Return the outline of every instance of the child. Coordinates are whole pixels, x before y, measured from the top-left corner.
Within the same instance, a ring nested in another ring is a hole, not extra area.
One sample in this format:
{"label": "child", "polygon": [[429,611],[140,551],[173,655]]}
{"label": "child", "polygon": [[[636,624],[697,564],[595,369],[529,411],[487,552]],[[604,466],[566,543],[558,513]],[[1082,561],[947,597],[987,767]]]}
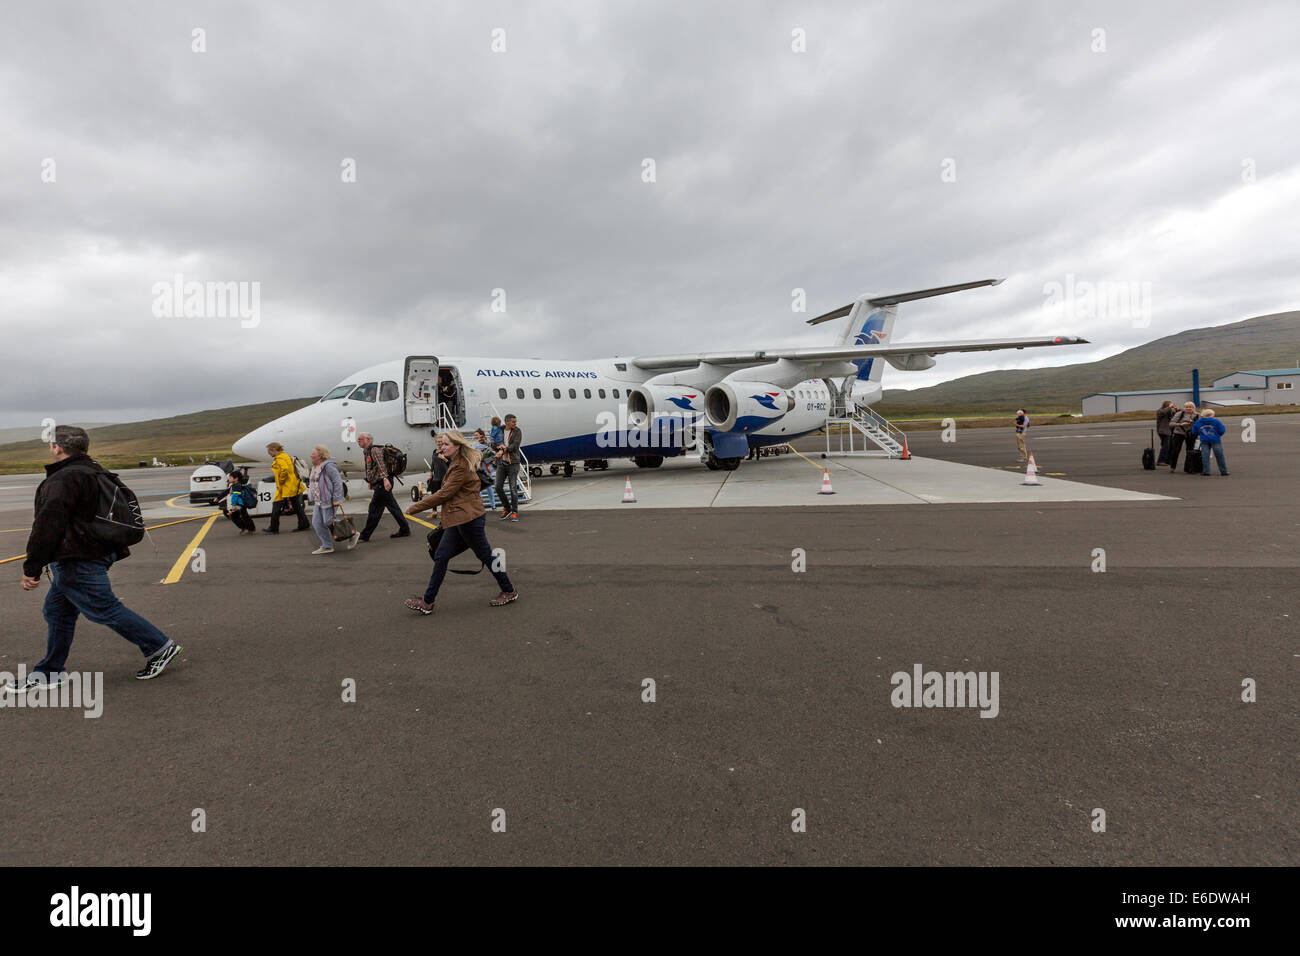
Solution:
{"label": "child", "polygon": [[[256,527],[252,518],[248,512],[249,508],[256,508],[257,498],[256,489],[248,483],[247,475],[237,470],[227,476],[227,488],[216,500],[222,511],[240,530],[241,535],[256,533]],[[226,507],[225,500],[228,496],[230,509]]]}

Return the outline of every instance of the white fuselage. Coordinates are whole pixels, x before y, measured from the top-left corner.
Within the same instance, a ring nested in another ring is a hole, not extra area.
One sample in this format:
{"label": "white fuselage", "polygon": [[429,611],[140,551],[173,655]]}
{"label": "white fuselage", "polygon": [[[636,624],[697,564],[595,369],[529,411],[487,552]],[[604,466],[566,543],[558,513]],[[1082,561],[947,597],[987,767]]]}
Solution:
{"label": "white fuselage", "polygon": [[[364,470],[364,459],[354,436],[367,431],[378,444],[391,443],[407,452],[411,472],[434,457],[434,430],[453,425],[471,437],[475,428],[490,429],[491,418],[517,415],[524,454],[530,464],[661,455],[667,457],[684,454],[683,440],[667,438],[674,432],[628,426],[628,391],[656,376],[618,358],[585,361],[449,358],[437,358],[432,382],[413,372],[412,359],[396,359],[357,371],[315,403],[262,426],[235,443],[234,452],[249,459],[267,458],[265,444],[279,441],[290,454],[306,460],[315,445],[325,445],[345,473]],[[787,388],[794,405],[783,417],[746,432],[750,446],[777,444],[821,429],[831,411],[831,395],[822,380],[808,380]],[[452,402],[440,401],[437,372],[452,376]],[[874,398],[858,393],[853,398],[866,403]],[[662,433],[667,444],[656,441]]]}

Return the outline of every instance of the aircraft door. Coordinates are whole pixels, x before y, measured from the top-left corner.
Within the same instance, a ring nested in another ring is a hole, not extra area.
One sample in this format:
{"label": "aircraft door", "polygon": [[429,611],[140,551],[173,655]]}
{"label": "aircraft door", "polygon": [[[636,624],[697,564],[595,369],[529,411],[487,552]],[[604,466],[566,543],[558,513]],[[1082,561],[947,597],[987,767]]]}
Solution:
{"label": "aircraft door", "polygon": [[405,403],[405,418],[408,425],[417,426],[432,426],[438,422],[438,396],[439,360],[432,356],[408,356],[405,361],[404,385]]}

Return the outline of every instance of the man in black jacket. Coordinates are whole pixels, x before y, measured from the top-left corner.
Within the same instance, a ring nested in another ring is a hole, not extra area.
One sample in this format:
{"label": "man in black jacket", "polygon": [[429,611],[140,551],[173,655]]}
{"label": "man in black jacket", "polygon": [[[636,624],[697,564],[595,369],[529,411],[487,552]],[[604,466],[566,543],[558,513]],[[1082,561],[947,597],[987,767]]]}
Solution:
{"label": "man in black jacket", "polygon": [[135,676],[141,680],[157,677],[182,648],[141,616],[125,607],[112,592],[107,572],[114,561],[129,556],[129,549],[114,550],[98,542],[90,532],[100,494],[96,474],[104,469],[87,455],[90,440],[84,429],[59,425],[49,446],[54,462],[46,467],[47,476],[35,492],[35,514],[22,570],[21,588],[26,591],[38,589],[42,571],[48,564],[51,574],[51,588],[44,602],[43,615],[47,623],[47,654],[22,684],[7,685],[7,692],[21,694],[31,690],[59,686],[66,678],[66,663],[78,615],[109,627],[139,647],[145,657],[145,665]]}

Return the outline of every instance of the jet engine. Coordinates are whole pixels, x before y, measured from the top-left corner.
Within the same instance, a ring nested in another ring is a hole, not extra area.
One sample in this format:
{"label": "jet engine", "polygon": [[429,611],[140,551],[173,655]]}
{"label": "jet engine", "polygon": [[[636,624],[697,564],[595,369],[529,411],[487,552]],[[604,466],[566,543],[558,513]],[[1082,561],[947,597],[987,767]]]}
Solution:
{"label": "jet engine", "polygon": [[725,379],[709,389],[705,396],[705,411],[709,426],[721,432],[749,432],[778,420],[795,408],[796,400],[787,389],[766,383],[753,381],[734,381]]}
{"label": "jet engine", "polygon": [[668,416],[681,417],[685,423],[693,423],[703,415],[705,390],[674,385],[670,386],[643,385],[628,390],[628,420],[644,427],[657,418]]}

